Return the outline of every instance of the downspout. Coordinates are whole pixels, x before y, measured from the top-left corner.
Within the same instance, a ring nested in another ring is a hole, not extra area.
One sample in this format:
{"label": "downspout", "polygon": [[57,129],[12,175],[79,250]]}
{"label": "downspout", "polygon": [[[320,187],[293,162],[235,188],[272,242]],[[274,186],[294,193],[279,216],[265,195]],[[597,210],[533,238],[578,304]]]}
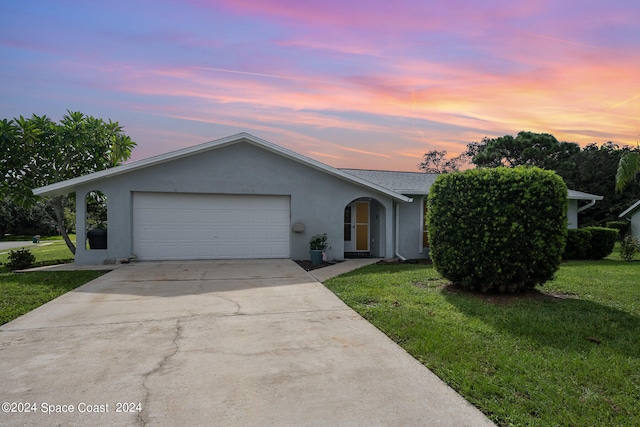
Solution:
{"label": "downspout", "polygon": [[596,204],[596,200],[594,199],[592,199],[589,203],[577,209],[576,213],[579,213],[595,205]]}
{"label": "downspout", "polygon": [[396,209],[395,210],[395,256],[404,262],[407,259],[399,253],[399,205],[397,202],[395,205]]}

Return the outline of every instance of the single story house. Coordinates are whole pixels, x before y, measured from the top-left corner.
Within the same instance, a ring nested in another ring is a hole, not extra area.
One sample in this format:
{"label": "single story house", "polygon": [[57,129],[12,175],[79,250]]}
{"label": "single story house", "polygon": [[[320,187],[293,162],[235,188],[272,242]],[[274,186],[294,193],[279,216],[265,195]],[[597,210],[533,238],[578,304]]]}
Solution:
{"label": "single story house", "polygon": [[623,218],[630,221],[630,232],[632,237],[640,238],[640,200],[636,202],[623,212],[619,216],[619,218]]}
{"label": "single story house", "polygon": [[[140,260],[271,258],[309,259],[309,238],[315,234],[326,233],[330,247],[327,252],[328,259],[343,260],[345,256],[367,254],[375,257],[416,259],[429,257],[424,218],[427,194],[438,174],[350,169],[338,169],[246,133],[228,137],[42,187],[34,190],[35,195],[50,196],[72,193],[76,194],[77,246],[75,261],[78,265],[109,263],[119,259],[135,257]],[[87,235],[86,207],[87,194],[97,190],[106,195],[108,231],[106,249],[89,249],[85,243]],[[576,212],[571,224],[577,224],[577,200],[598,200],[598,196],[570,193],[570,204]]]}
{"label": "single story house", "polygon": [[595,205],[596,202],[602,200],[604,196],[595,195],[579,191],[568,189],[568,199],[569,203],[568,208],[568,229],[574,229],[578,228],[578,213],[579,213]]}

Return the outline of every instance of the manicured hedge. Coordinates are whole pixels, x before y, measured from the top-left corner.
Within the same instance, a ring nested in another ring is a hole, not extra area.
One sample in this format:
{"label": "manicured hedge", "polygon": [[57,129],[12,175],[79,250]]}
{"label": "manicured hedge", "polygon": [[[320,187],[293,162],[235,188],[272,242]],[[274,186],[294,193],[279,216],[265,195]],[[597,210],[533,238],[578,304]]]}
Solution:
{"label": "manicured hedge", "polygon": [[591,233],[591,243],[588,254],[588,258],[595,260],[604,258],[612,253],[617,239],[618,239],[618,230],[604,227],[588,227]]}
{"label": "manicured hedge", "polygon": [[597,227],[584,227],[586,228],[568,230],[566,247],[562,257],[565,260],[574,260],[585,259],[598,260],[610,255],[613,251],[616,240],[618,240],[619,230],[613,228]]}
{"label": "manicured hedge", "polygon": [[587,259],[591,240],[591,232],[586,228],[582,228],[580,229],[569,229],[567,236],[565,250],[562,256],[562,260],[574,260]]}
{"label": "manicured hedge", "polygon": [[567,225],[567,188],[563,180],[552,171],[526,167],[510,168],[501,167],[476,169],[440,175],[430,190],[427,217],[431,257],[438,272],[447,279],[468,289],[484,291],[515,292],[526,290],[551,279],[558,268],[565,244]]}

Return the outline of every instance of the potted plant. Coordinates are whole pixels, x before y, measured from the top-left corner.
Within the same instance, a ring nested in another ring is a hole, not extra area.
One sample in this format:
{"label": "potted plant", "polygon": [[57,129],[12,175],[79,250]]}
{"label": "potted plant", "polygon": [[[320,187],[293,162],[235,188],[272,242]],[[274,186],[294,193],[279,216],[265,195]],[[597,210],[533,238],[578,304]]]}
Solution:
{"label": "potted plant", "polygon": [[324,253],[328,246],[327,243],[327,233],[317,234],[310,238],[310,255],[312,264],[317,265],[322,263]]}

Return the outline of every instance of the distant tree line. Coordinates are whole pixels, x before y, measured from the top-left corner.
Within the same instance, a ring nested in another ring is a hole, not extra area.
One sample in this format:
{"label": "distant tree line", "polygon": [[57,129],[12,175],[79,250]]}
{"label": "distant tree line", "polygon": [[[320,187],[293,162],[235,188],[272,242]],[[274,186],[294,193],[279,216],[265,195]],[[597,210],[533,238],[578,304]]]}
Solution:
{"label": "distant tree line", "polygon": [[[558,141],[552,134],[527,132],[523,131],[516,136],[507,135],[495,138],[483,138],[482,141],[469,143],[465,152],[448,160],[446,151],[433,150],[426,153],[417,168],[427,173],[445,173],[459,170],[470,164],[478,168],[504,166],[508,167],[525,166],[534,166],[554,171],[563,178],[569,189],[605,196],[595,206],[580,213],[579,221],[582,226],[595,225],[604,225],[609,221],[618,220],[619,214],[640,198],[640,185],[618,185],[618,192],[616,192],[616,176],[622,159],[640,159],[640,151],[637,147],[621,146],[608,141],[598,146],[595,142],[582,148],[576,143]],[[637,173],[626,173],[626,184],[630,181],[634,181]],[[626,165],[631,162],[623,161],[622,164]],[[633,164],[626,169],[634,169]]]}

